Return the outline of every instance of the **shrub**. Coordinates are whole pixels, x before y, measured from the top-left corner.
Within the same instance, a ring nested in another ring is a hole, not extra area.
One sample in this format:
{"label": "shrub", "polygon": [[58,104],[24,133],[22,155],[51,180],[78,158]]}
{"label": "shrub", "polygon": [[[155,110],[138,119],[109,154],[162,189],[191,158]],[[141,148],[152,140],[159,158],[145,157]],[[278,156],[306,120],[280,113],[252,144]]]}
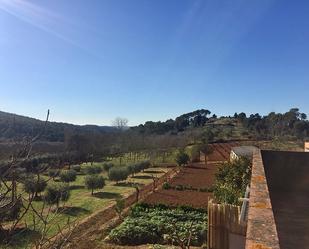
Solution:
{"label": "shrub", "polygon": [[207,161],[208,157],[212,152],[213,154],[213,147],[212,147],[207,143],[203,143],[199,145],[199,148],[200,150],[204,155],[205,164],[207,165]]}
{"label": "shrub", "polygon": [[48,174],[49,176],[53,178],[54,181],[55,177],[59,176],[60,171],[57,169],[49,169]]}
{"label": "shrub", "polygon": [[178,185],[174,188],[179,191],[183,191],[184,190],[184,186],[182,185]]}
{"label": "shrub", "polygon": [[111,168],[108,173],[109,180],[114,181],[116,181],[118,183],[120,181],[126,180],[129,174],[129,172],[127,168],[125,167],[113,167],[115,168]]}
{"label": "shrub", "polygon": [[86,167],[86,173],[89,174],[98,174],[102,172],[102,168],[98,165],[93,165]]}
{"label": "shrub", "polygon": [[69,197],[70,194],[68,185],[63,183],[52,183],[47,185],[44,196],[45,199],[48,204],[56,204],[58,209],[60,201],[67,201]]}
{"label": "shrub", "polygon": [[213,187],[213,192],[215,197],[218,202],[222,202],[232,204],[239,204],[239,198],[244,196],[245,191],[246,187],[249,183],[251,174],[251,163],[249,159],[242,158],[231,162],[224,163],[220,166],[216,174],[216,178],[215,183]]}
{"label": "shrub", "polygon": [[73,165],[72,168],[74,170],[77,172],[80,172],[81,170],[81,166],[79,165]]}
{"label": "shrub", "polygon": [[179,150],[177,154],[176,155],[175,160],[178,165],[179,166],[183,166],[187,164],[189,162],[190,158],[188,154],[183,151],[185,150]]}
{"label": "shrub", "polygon": [[199,192],[212,192],[209,190],[211,189],[206,187],[204,188],[199,188]]}
{"label": "shrub", "polygon": [[[21,200],[17,200],[17,201],[14,206],[9,209],[5,211],[0,212],[0,222],[4,222],[11,221],[18,219],[21,209],[23,205]],[[2,204],[6,203],[10,203],[11,202],[11,198],[9,197],[5,197],[1,199]]]}
{"label": "shrub", "polygon": [[167,190],[171,188],[170,184],[168,182],[164,182],[162,186],[163,189]]}
{"label": "shrub", "polygon": [[94,175],[89,175],[85,177],[85,184],[87,188],[87,189],[91,189],[91,193],[93,196],[94,190],[95,189],[99,189],[104,187],[105,185],[105,181],[103,177],[104,176]]}
{"label": "shrub", "polygon": [[133,164],[128,166],[127,165],[127,169],[130,175],[131,174],[133,176],[135,176],[133,175],[141,171],[141,169],[140,164]]}
{"label": "shrub", "polygon": [[151,162],[148,160],[144,161],[143,160],[140,164],[140,168],[143,172],[146,168],[147,169],[151,167]]}
{"label": "shrub", "polygon": [[75,170],[64,170],[66,171],[62,171],[60,174],[60,178],[62,182],[66,182],[67,183],[72,182],[76,180],[76,176],[77,174]]}
{"label": "shrub", "polygon": [[103,166],[104,171],[108,172],[113,166],[114,168],[114,164],[112,163],[104,163]]}
{"label": "shrub", "polygon": [[38,179],[32,176],[27,178],[26,179],[24,182],[24,188],[25,192],[33,194],[35,194],[35,197],[37,197],[38,193],[43,192],[45,189],[47,185],[46,181],[44,179],[40,178]]}
{"label": "shrub", "polygon": [[200,147],[197,145],[193,145],[190,151],[191,161],[194,162],[199,162],[200,160]]}
{"label": "shrub", "polygon": [[116,203],[115,210],[117,213],[120,219],[122,219],[122,213],[125,208],[125,203],[124,199],[116,199]]}

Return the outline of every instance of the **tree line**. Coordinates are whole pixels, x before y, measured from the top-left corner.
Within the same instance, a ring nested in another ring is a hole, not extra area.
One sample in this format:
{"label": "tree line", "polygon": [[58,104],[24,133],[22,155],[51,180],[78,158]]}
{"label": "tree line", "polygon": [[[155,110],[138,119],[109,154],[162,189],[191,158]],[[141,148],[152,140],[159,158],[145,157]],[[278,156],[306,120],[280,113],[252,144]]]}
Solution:
{"label": "tree line", "polygon": [[251,132],[256,135],[257,139],[271,139],[276,137],[287,138],[291,138],[304,139],[308,138],[309,134],[309,122],[305,113],[301,113],[298,108],[291,108],[288,112],[282,113],[278,113],[272,112],[267,115],[263,116],[257,113],[248,116],[243,112],[239,114],[235,113],[234,117],[246,128]]}

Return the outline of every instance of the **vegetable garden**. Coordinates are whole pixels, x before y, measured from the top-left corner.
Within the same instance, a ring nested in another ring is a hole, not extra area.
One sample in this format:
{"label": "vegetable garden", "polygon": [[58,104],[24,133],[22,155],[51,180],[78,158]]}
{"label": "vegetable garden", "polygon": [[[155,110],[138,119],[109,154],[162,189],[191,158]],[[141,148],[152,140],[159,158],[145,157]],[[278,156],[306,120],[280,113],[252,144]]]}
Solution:
{"label": "vegetable garden", "polygon": [[187,245],[200,246],[206,241],[207,217],[205,210],[186,207],[180,207],[172,209],[164,205],[150,205],[142,203],[134,206],[128,216],[121,225],[112,230],[107,240],[114,243],[122,245],[160,244],[178,245],[183,248]]}

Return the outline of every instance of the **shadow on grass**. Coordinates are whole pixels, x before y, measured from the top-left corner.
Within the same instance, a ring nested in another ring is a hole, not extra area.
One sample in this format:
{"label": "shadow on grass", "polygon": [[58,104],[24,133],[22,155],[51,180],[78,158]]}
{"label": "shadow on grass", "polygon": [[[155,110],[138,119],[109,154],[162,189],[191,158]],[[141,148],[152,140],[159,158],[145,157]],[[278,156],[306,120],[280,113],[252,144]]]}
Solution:
{"label": "shadow on grass", "polygon": [[43,200],[43,196],[39,195],[41,196],[37,196],[33,198],[33,200],[39,202]]}
{"label": "shadow on grass", "polygon": [[58,210],[59,213],[72,216],[78,216],[83,214],[87,214],[91,212],[90,211],[84,208],[80,207],[60,207]]}
{"label": "shadow on grass", "polygon": [[140,187],[145,185],[141,183],[122,182],[121,182],[119,183],[114,184],[114,186],[123,187],[134,187],[132,186],[136,185]]}
{"label": "shadow on grass", "polygon": [[93,196],[97,198],[106,199],[116,199],[121,198],[121,195],[118,193],[102,192],[95,192]]}
{"label": "shadow on grass", "polygon": [[160,170],[160,171],[151,170],[147,170],[147,172],[145,169],[144,173],[153,174],[158,174],[165,173],[165,172]]}
{"label": "shadow on grass", "polygon": [[84,189],[85,187],[82,185],[73,185],[69,186],[70,190]]}
{"label": "shadow on grass", "polygon": [[30,245],[31,241],[35,241],[33,240],[40,238],[41,234],[37,231],[32,230],[28,228],[17,228],[13,233],[8,239],[10,243],[6,243],[5,239],[3,239],[7,237],[6,231],[1,230],[0,233],[0,239],[1,237],[0,244],[0,248],[26,248]]}
{"label": "shadow on grass", "polygon": [[154,177],[147,175],[137,175],[139,176],[134,176],[131,178],[140,179],[151,179]]}

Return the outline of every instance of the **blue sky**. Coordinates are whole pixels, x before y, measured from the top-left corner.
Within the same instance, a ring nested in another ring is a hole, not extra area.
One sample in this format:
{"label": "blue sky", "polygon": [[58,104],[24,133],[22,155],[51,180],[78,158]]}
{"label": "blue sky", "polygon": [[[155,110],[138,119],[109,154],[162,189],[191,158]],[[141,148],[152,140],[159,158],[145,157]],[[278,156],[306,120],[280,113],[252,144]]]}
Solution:
{"label": "blue sky", "polygon": [[107,0],[28,0],[0,0],[0,110],[21,114],[43,119],[47,109],[51,109],[51,120],[83,124],[110,124],[116,116],[127,117],[130,125],[138,124],[147,120],[165,120],[196,109],[206,108],[220,115],[227,115],[235,112],[262,113],[285,111],[292,107],[299,107],[304,113],[309,113],[309,1],[269,0]]}

